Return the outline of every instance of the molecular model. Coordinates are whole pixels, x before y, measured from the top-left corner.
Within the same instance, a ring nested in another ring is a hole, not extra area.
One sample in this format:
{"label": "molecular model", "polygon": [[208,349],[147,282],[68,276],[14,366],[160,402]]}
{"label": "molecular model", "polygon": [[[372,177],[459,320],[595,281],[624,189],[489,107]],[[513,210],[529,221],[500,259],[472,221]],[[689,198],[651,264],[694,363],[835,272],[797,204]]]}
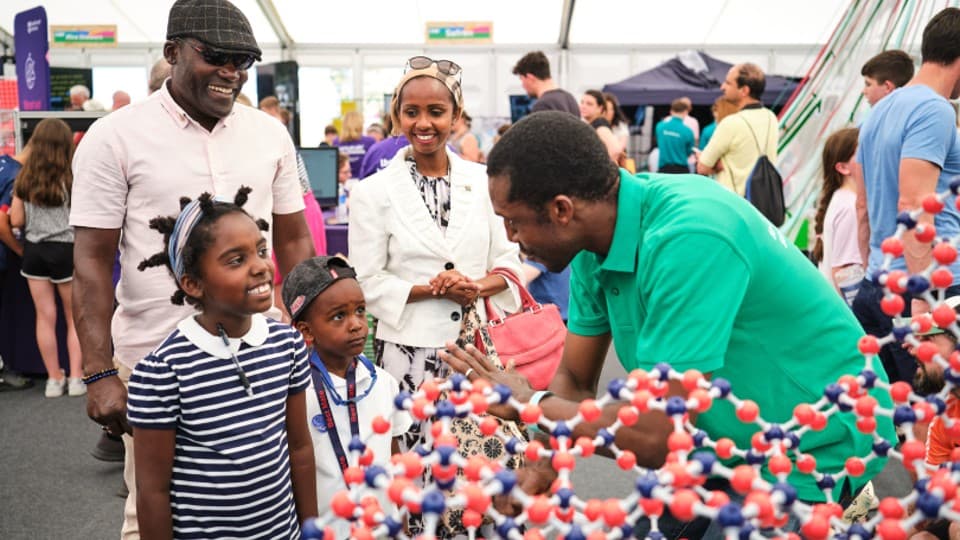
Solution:
{"label": "molecular model", "polygon": [[[792,419],[779,424],[764,420],[755,402],[738,398],[727,380],[715,377],[710,381],[697,371],[678,372],[663,363],[648,371],[634,370],[624,379],[612,380],[602,398],[583,401],[574,417],[556,421],[545,418],[539,406],[517,402],[505,386],[468,380],[457,373],[444,382],[426,382],[415,394],[400,393],[394,404],[418,420],[432,419],[432,444],[392,458],[388,467],[376,466],[363,441],[356,438],[349,445],[351,465],[344,474],[348,489],[335,494],[328,513],[303,525],[303,538],[333,540],[333,522],[350,521],[351,539],[407,538],[403,525],[405,514],[422,513],[425,533],[415,538],[431,539],[444,510],[462,510],[462,523],[474,538],[484,519],[493,524],[497,538],[528,540],[560,537],[566,540],[631,538],[642,523],[646,538],[661,540],[657,519],[667,510],[681,522],[703,517],[720,524],[728,538],[762,538],[759,531],[783,538],[797,538],[798,534],[781,530],[793,516],[802,538],[905,540],[915,524],[935,518],[959,520],[960,451],[939,469],[925,464],[925,445],[913,436],[912,424],[941,416],[950,436],[960,438],[960,422],[944,416],[948,396],[960,382],[960,351],[943,358],[932,343],[918,340],[914,334],[929,331],[934,324],[960,337],[955,311],[941,301],[954,278],[946,266],[956,261],[959,238],[939,239],[933,226],[917,223],[922,213],[939,214],[951,192],[927,195],[920,210],[900,214],[896,234],[883,242],[884,263],[872,279],[886,291],[880,308],[894,319],[894,332],[884,337],[864,336],[857,344],[866,361],[858,375],[844,375],[826,388],[818,402],[796,405]],[[899,460],[919,478],[911,492],[902,498],[884,497],[875,515],[862,523],[845,523],[841,506],[832,500],[832,489],[848,476],[861,476],[870,461],[883,457]],[[454,418],[474,420],[484,435],[498,437],[511,455],[523,455],[528,464],[546,457],[558,475],[549,493],[530,496],[517,487],[517,473],[483,457],[462,457],[449,427]],[[869,455],[848,457],[842,471],[831,474],[819,472],[815,458],[798,450],[805,434],[823,429],[834,414],[855,414],[857,430],[874,438]],[[889,343],[913,347],[920,362],[940,364],[944,371],[945,387],[937,394],[919,397],[906,382],[888,384],[877,377],[879,348]],[[634,492],[623,498],[582,500],[577,494],[569,476],[579,460],[592,457],[600,447],[607,449],[621,469],[636,476]],[[640,415],[653,410],[663,411],[673,423],[665,465],[655,470],[639,466],[633,453],[616,447],[617,429],[634,424]],[[739,448],[728,438],[714,440],[687,420],[689,411],[707,411],[718,400],[730,401],[740,422],[757,426],[749,448]],[[892,261],[903,255],[903,234],[909,230],[923,243],[934,243],[932,265],[918,275],[889,269]],[[493,404],[514,407],[523,423],[551,435],[547,444],[532,436],[530,442],[504,434],[497,419],[485,414]],[[796,490],[786,479],[795,470],[812,477],[830,502],[810,505],[798,500]],[[578,424],[597,421],[605,404],[623,401],[616,420],[591,439],[571,437]],[[877,419],[883,416],[902,428],[905,439],[898,449],[876,433]],[[905,291],[930,303],[931,313],[907,319],[902,317]],[[707,476],[725,478],[744,501],[734,503],[726,493],[703,488]],[[509,517],[494,508],[493,497],[509,493],[523,510]],[[687,397],[666,397],[670,380],[682,382]],[[379,416],[371,426],[376,433],[388,433],[391,424]],[[374,492],[385,493],[398,509],[382,509]],[[889,392],[894,408],[878,404],[875,392]],[[432,482],[420,487],[417,482],[426,468],[432,472]],[[950,184],[953,197],[960,188],[960,179]],[[739,457],[732,469],[721,462]],[[761,475],[761,467],[773,477],[772,483]]]}

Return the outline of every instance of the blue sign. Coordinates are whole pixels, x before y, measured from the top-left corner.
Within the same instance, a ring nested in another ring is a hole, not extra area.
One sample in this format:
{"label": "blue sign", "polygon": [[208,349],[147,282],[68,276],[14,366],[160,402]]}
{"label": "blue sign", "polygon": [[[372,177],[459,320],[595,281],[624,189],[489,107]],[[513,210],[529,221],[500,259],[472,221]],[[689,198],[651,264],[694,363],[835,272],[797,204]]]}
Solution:
{"label": "blue sign", "polygon": [[48,27],[46,11],[41,5],[32,9],[16,14],[14,24],[14,35],[16,70],[19,102],[19,108],[23,111],[50,110],[50,78],[48,58]]}

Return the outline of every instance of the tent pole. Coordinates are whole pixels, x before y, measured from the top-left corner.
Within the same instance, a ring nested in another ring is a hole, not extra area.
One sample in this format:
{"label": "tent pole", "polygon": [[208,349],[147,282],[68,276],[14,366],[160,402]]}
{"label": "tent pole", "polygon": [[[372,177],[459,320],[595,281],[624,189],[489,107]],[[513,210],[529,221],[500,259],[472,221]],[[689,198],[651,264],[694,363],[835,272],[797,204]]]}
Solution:
{"label": "tent pole", "polygon": [[563,0],[561,25],[558,40],[558,42],[562,50],[568,49],[569,45],[569,41],[570,25],[572,18],[575,0]]}
{"label": "tent pole", "polygon": [[281,46],[281,59],[286,60],[291,59],[294,42],[291,36],[287,30],[272,0],[257,0],[257,4],[270,24],[272,29],[278,38]]}

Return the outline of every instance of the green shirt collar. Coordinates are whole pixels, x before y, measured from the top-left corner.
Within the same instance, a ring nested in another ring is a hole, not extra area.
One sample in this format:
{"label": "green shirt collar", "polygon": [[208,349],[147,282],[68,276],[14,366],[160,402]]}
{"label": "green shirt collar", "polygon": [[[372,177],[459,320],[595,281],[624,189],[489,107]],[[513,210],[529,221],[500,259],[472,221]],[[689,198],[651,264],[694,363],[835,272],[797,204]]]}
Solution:
{"label": "green shirt collar", "polygon": [[622,272],[636,272],[637,266],[637,256],[639,240],[639,224],[641,216],[641,208],[645,190],[642,181],[624,169],[620,169],[620,180],[618,196],[617,217],[612,242],[607,256],[601,261],[600,270]]}

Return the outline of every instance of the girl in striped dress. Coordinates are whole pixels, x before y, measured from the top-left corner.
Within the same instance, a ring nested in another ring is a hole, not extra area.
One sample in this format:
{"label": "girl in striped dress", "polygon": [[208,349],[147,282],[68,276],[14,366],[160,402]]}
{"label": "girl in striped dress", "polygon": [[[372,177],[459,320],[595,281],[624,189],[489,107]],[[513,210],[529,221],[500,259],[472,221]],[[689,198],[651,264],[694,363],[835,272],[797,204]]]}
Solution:
{"label": "girl in striped dress", "polygon": [[273,300],[273,267],[265,237],[266,222],[254,219],[242,209],[250,189],[242,188],[232,202],[218,202],[205,193],[196,201],[181,199],[182,211],[178,217],[158,217],[150,225],[165,235],[165,251],[142,262],[139,269],[165,264],[172,272],[179,289],[171,299],[175,304],[190,303],[199,313],[181,321],[167,339],[137,365],[129,382],[128,417],[133,430],[138,490],[137,509],[142,538],[300,538],[299,526],[305,518],[317,516],[313,451],[307,422],[305,393],[310,381],[307,352],[300,334],[290,326],[263,317]]}

